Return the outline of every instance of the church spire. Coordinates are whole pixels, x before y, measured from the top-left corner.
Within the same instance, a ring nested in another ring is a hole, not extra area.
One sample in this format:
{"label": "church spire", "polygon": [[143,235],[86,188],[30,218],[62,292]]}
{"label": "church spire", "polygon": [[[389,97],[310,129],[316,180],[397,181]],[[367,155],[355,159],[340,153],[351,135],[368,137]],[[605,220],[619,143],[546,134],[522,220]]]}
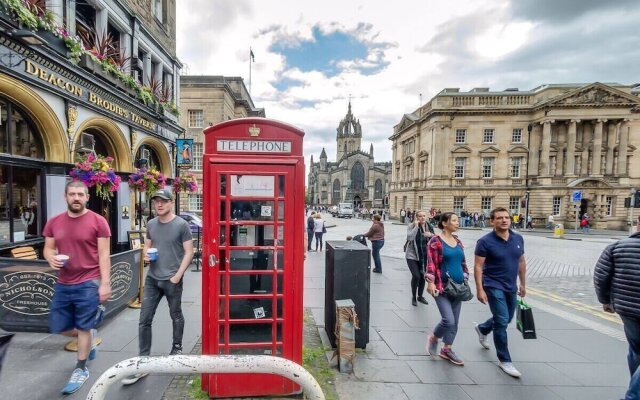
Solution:
{"label": "church spire", "polygon": [[373,157],[373,145],[371,142],[370,147],[370,152],[369,150],[370,157],[374,158]]}
{"label": "church spire", "polygon": [[320,155],[320,159],[327,159],[327,154],[326,156],[325,148],[323,147]]}

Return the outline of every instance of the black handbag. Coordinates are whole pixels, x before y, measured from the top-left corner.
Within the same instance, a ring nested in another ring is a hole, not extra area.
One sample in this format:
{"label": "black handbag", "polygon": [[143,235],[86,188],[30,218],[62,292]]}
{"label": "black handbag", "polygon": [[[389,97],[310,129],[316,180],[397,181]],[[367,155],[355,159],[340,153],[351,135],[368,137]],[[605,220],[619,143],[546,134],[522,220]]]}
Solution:
{"label": "black handbag", "polygon": [[456,282],[450,277],[448,271],[446,274],[448,278],[447,283],[443,289],[443,294],[450,298],[455,300],[459,300],[464,302],[473,299],[473,295],[466,279],[461,283]]}

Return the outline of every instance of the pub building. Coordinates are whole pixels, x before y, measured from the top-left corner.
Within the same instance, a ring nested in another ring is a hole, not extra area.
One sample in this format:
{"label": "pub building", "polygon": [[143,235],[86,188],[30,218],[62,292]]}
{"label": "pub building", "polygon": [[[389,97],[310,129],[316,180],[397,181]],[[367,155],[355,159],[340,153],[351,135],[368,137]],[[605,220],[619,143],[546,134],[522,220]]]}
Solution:
{"label": "pub building", "polygon": [[92,155],[114,158],[111,165],[121,180],[118,190],[106,201],[91,187],[88,208],[104,216],[111,227],[111,276],[112,296],[106,304],[107,316],[136,301],[140,281],[141,255],[139,250],[130,250],[129,232],[139,230],[148,215],[138,219],[135,212],[150,209],[146,195],[129,188],[128,177],[140,167],[154,168],[169,178],[176,176],[174,162],[176,140],[183,131],[177,120],[180,63],[175,54],[175,0],[32,0],[19,2],[0,0],[0,328],[12,331],[48,332],[47,316],[57,274],[42,257],[43,239],[42,231],[48,219],[66,210],[64,190],[75,162]]}
{"label": "pub building", "polygon": [[[149,211],[148,199],[129,188],[127,181],[130,174],[139,166],[153,167],[169,178],[176,175],[173,163],[176,139],[183,130],[169,109],[177,110],[180,64],[175,54],[175,0],[129,0],[30,0],[32,13],[51,23],[47,26],[30,29],[5,0],[0,0],[0,256],[11,256],[11,249],[21,246],[32,246],[40,256],[43,243],[42,231],[47,219],[65,210],[64,187],[75,160],[90,153],[113,158],[112,167],[123,180],[110,201],[103,200],[90,189],[89,208],[106,217],[112,230],[112,254],[128,249],[127,231],[138,229],[136,211]],[[57,29],[81,40],[84,47],[105,60],[111,60],[120,75],[132,80],[128,85],[114,73],[106,71],[97,59],[83,53],[74,63],[74,54],[61,38],[51,33]],[[154,100],[144,102],[135,86],[149,88],[143,93],[154,93]]]}

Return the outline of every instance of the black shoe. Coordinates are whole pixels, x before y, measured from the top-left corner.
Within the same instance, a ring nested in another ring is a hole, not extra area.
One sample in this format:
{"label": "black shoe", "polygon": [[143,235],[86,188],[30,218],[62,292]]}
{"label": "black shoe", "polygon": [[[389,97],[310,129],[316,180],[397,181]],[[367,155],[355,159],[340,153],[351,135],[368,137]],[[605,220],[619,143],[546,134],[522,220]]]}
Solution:
{"label": "black shoe", "polygon": [[417,301],[423,304],[427,305],[429,304],[425,297],[421,296],[417,298]]}
{"label": "black shoe", "polygon": [[174,344],[171,350],[170,355],[181,355],[182,353],[182,347],[183,346]]}
{"label": "black shoe", "polygon": [[377,273],[382,273],[381,269],[375,269],[375,267],[372,271],[372,272]]}
{"label": "black shoe", "polygon": [[413,306],[417,306],[417,302],[415,298],[412,298],[412,304]]}

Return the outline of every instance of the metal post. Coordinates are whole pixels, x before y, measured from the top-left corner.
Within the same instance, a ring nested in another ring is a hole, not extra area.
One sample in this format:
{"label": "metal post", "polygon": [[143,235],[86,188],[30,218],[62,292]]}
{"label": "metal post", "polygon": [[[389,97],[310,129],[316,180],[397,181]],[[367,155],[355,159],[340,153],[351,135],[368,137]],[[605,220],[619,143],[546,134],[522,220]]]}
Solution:
{"label": "metal post", "polygon": [[191,270],[194,272],[198,272],[200,271],[199,267],[201,263],[201,255],[202,257],[200,245],[201,241],[200,242],[201,234],[201,229],[198,225],[197,242],[196,247],[194,255],[194,259],[196,266],[196,268]]}
{"label": "metal post", "polygon": [[210,356],[180,355],[178,356],[148,357],[136,357],[122,361],[111,367],[101,375],[92,387],[86,399],[91,400],[104,400],[110,387],[127,376],[139,373],[151,373],[167,375],[203,373],[214,373],[218,374],[231,373],[256,373],[278,375],[286,378],[300,385],[307,399],[314,400],[325,400],[324,395],[320,386],[313,376],[300,365],[290,360],[273,356],[222,355],[218,356]]}
{"label": "metal post", "polygon": [[634,225],[636,224],[634,220],[634,211],[636,192],[637,190],[634,188],[631,189],[630,210],[630,224],[629,233],[630,235],[634,233]]}
{"label": "metal post", "polygon": [[[529,215],[529,203],[530,199],[529,184],[529,172],[528,174],[529,167],[530,141],[531,137],[531,133],[533,126],[532,124],[528,124],[527,131],[528,131],[527,150],[527,159],[525,171],[525,194],[526,198],[525,211],[525,230],[526,228]],[[531,226],[533,230],[533,223]]]}
{"label": "metal post", "polygon": [[576,233],[578,232],[579,220],[579,203],[574,202],[575,212],[575,223],[574,232]]}

